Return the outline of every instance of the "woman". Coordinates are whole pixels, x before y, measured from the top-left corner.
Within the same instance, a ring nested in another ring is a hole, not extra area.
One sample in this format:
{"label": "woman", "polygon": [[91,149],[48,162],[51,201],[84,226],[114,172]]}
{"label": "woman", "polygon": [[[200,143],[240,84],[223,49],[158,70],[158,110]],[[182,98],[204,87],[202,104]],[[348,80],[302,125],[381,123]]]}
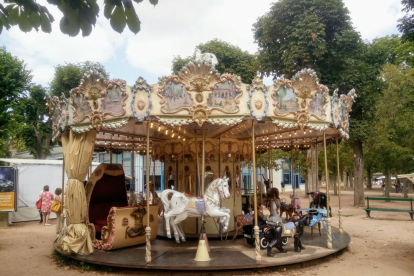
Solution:
{"label": "woman", "polygon": [[[56,215],[56,222],[57,220],[56,227],[56,233],[59,234],[59,232],[61,224],[61,212],[57,213],[55,213]],[[61,188],[57,188],[55,191],[55,196],[54,200],[55,200],[61,203],[62,205],[61,193],[62,195],[62,190]]]}
{"label": "woman", "polygon": [[43,189],[43,191],[40,197],[42,200],[42,204],[41,211],[43,215],[43,220],[44,226],[49,226],[52,224],[49,224],[49,218],[51,210],[51,204],[54,198],[52,194],[52,193],[49,192],[49,186],[47,185],[45,185]]}

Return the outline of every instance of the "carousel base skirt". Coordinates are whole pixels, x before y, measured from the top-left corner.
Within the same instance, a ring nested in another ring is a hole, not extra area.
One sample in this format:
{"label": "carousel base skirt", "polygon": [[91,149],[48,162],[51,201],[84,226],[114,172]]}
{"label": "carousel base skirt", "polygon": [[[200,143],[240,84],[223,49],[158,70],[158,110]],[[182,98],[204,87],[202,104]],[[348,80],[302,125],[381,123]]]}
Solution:
{"label": "carousel base skirt", "polygon": [[314,235],[314,240],[312,241],[309,227],[305,227],[305,234],[301,237],[302,244],[307,248],[300,253],[294,252],[293,243],[293,239],[289,239],[288,244],[284,247],[289,253],[279,253],[276,248],[273,248],[274,257],[267,257],[266,249],[262,249],[260,252],[262,259],[261,263],[257,263],[255,259],[255,251],[253,247],[247,244],[243,237],[235,240],[219,241],[221,240],[209,240],[210,252],[211,261],[198,262],[194,260],[196,255],[198,240],[193,240],[178,244],[172,239],[168,239],[160,238],[152,242],[152,262],[148,264],[145,263],[145,245],[136,246],[109,251],[94,250],[93,254],[87,255],[80,255],[72,253],[68,257],[81,261],[94,264],[117,267],[147,269],[180,270],[216,270],[237,269],[269,267],[287,265],[309,261],[324,257],[335,253],[345,248],[349,245],[351,239],[348,233],[344,232],[341,235],[336,227],[331,227],[335,238],[332,243],[333,249],[327,249],[327,235],[323,228],[321,237],[315,228]]}

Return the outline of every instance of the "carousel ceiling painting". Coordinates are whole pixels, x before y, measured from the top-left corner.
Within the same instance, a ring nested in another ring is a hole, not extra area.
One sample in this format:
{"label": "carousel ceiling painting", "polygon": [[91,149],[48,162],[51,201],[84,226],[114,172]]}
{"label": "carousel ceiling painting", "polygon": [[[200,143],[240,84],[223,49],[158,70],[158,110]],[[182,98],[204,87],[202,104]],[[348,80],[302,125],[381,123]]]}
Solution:
{"label": "carousel ceiling painting", "polygon": [[[48,99],[53,125],[54,139],[58,139],[61,133],[70,127],[77,133],[87,132],[93,129],[98,130],[96,149],[103,150],[117,140],[120,150],[140,150],[146,142],[146,124],[142,121],[150,121],[151,126],[150,131],[151,143],[176,141],[183,144],[183,140],[193,139],[205,131],[205,137],[211,139],[225,138],[243,140],[248,140],[252,137],[251,128],[252,121],[257,121],[255,127],[257,148],[282,148],[288,146],[306,148],[312,143],[321,141],[324,132],[330,137],[349,138],[349,116],[356,94],[354,90],[339,96],[337,90],[329,97],[328,88],[320,83],[313,69],[304,69],[296,73],[292,79],[277,79],[272,86],[265,86],[260,78],[256,77],[250,84],[242,83],[240,77],[232,74],[219,74],[215,68],[216,60],[209,54],[198,54],[195,59],[182,69],[179,74],[160,78],[158,84],[150,85],[140,76],[133,86],[128,86],[125,81],[117,79],[107,81],[96,72],[88,72],[81,80],[79,86],[71,90],[69,99],[53,97]],[[181,157],[183,153],[182,146],[173,148],[162,146],[158,155],[168,159]],[[208,145],[209,156],[218,151],[218,144],[212,141]],[[195,149],[192,145],[189,149],[189,154],[195,154]],[[242,152],[244,147],[240,145],[238,152]],[[320,132],[319,136],[311,131]]]}

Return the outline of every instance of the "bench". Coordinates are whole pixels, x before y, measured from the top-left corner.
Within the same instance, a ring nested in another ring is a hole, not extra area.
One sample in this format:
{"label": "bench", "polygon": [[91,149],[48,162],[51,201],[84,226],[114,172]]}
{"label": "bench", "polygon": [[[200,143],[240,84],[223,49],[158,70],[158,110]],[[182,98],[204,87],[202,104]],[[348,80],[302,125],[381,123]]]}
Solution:
{"label": "bench", "polygon": [[[413,199],[411,198],[382,198],[368,197],[364,198],[367,200],[367,208],[363,209],[366,211],[368,217],[371,218],[370,216],[370,212],[373,211],[393,212],[402,212],[409,213],[412,221],[414,212],[413,207]],[[395,209],[375,208],[370,208],[369,204],[369,200],[373,200],[390,201],[403,201],[410,202],[411,204],[411,209],[404,209],[406,210],[399,209]]]}

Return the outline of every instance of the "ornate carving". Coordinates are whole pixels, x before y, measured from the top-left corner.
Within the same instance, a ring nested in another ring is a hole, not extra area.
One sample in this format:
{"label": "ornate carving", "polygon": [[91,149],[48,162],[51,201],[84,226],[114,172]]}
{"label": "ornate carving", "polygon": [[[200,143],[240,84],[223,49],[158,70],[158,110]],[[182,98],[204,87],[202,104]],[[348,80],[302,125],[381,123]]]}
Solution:
{"label": "ornate carving", "polygon": [[263,102],[261,100],[257,99],[255,101],[255,106],[257,109],[261,109],[263,105]]}
{"label": "ornate carving", "polygon": [[126,230],[125,234],[125,238],[129,237],[132,238],[145,235],[145,231],[146,225],[144,225],[143,220],[144,217],[147,213],[146,209],[142,206],[138,206],[140,207],[133,209],[130,215],[131,216],[135,219],[134,227],[127,227]]}
{"label": "ornate carving", "polygon": [[208,116],[208,115],[205,109],[203,108],[198,108],[194,110],[193,115],[193,120],[197,122],[197,124],[201,127],[206,120],[207,120]]}
{"label": "ornate carving", "polygon": [[202,93],[198,92],[196,95],[196,101],[199,103],[203,102],[204,98]]}
{"label": "ornate carving", "polygon": [[83,91],[78,87],[73,89],[70,92],[71,99],[70,103],[73,111],[73,120],[78,123],[83,121],[91,115],[92,111],[91,107],[88,102]]}
{"label": "ornate carving", "polygon": [[243,91],[241,88],[241,79],[239,76],[232,74],[224,74],[220,76],[220,81],[211,85],[209,89],[213,91],[208,94],[207,102],[207,106],[213,110],[219,110],[225,113],[229,114],[233,114],[239,112],[239,105],[240,101],[239,99],[242,95]]}
{"label": "ornate carving", "polygon": [[106,84],[105,79],[99,72],[93,71],[89,71],[87,74],[86,72],[80,82],[79,88],[81,92],[85,95],[85,99],[88,100],[92,100],[92,104],[91,106],[94,110],[98,110],[99,108],[99,104],[98,99],[101,99],[104,95],[104,93],[106,89]]}
{"label": "ornate carving", "polygon": [[[267,90],[262,81],[259,77],[256,77],[253,82],[251,87],[249,91],[249,97],[248,104],[250,111],[252,117],[259,121],[263,119],[266,115],[269,104],[267,97]],[[256,96],[254,100],[254,106],[256,109],[256,111],[253,107],[252,100],[253,102],[253,94],[255,94],[256,93],[262,93],[263,98],[264,102],[265,100],[264,107],[263,109],[263,102],[259,109],[256,105],[257,101],[258,102],[262,100]],[[257,113],[260,112],[259,114]]]}
{"label": "ornate carving", "polygon": [[145,102],[143,98],[139,98],[137,101],[137,106],[139,110],[143,110],[145,107]]}
{"label": "ornate carving", "polygon": [[315,72],[311,69],[303,69],[294,75],[291,82],[291,85],[295,92],[298,98],[299,110],[300,111],[306,110],[311,100],[317,92],[322,92],[327,93],[327,87],[319,84],[318,79]]}
{"label": "ornate carving", "polygon": [[101,112],[95,111],[91,118],[91,123],[94,128],[99,131],[101,129],[103,121],[102,114]]}
{"label": "ornate carving", "polygon": [[108,82],[105,90],[103,93],[104,97],[102,103],[101,109],[104,117],[107,115],[112,115],[110,116],[118,117],[124,115],[126,112],[125,105],[126,107],[126,99],[128,98],[128,94],[126,92],[126,81],[119,79],[113,79]]}
{"label": "ornate carving", "polygon": [[338,89],[335,89],[331,99],[331,116],[332,122],[335,128],[338,128],[339,126],[339,102],[338,93]]}
{"label": "ornate carving", "polygon": [[291,81],[283,79],[275,79],[274,82],[274,88],[272,91],[271,96],[274,101],[273,105],[274,107],[274,114],[276,115],[285,117],[291,114],[295,114],[299,109],[297,97],[291,86]]}
{"label": "ornate carving", "polygon": [[[145,79],[141,77],[139,77],[134,85],[132,93],[133,93],[133,98],[131,103],[131,107],[135,118],[141,121],[145,120],[149,115],[150,114],[150,110],[152,106],[151,93],[151,86],[147,83]],[[143,98],[139,98],[137,102],[137,104],[135,104],[135,100],[137,96],[138,92],[142,91],[140,92],[144,91],[147,95],[148,99],[148,103],[146,111],[144,115],[143,116],[139,116],[136,108],[141,111],[144,110],[145,106],[145,102]]]}

